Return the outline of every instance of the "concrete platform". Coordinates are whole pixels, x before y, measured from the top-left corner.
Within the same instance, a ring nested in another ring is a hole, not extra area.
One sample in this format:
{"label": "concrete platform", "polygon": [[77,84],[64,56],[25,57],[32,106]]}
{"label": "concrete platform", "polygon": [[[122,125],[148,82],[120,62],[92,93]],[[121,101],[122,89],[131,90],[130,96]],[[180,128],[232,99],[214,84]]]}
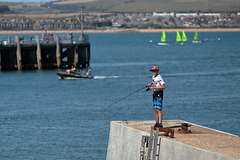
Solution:
{"label": "concrete platform", "polygon": [[[164,127],[174,129],[174,138],[166,137],[163,132],[158,133],[162,137],[161,143],[161,154],[160,159],[179,159],[240,159],[240,137],[235,135],[223,132],[191,123],[179,120],[171,120],[162,122]],[[111,122],[111,129],[109,139],[109,144],[108,148],[107,159],[118,159],[118,156],[125,159],[139,159],[139,151],[140,147],[141,135],[150,135],[150,128],[156,123],[153,121],[119,121],[115,122]],[[181,127],[181,123],[188,123],[189,125],[188,130],[191,130],[192,133],[183,133],[182,131],[178,131]],[[164,151],[169,152],[165,155]],[[137,152],[134,156],[133,152]]]}

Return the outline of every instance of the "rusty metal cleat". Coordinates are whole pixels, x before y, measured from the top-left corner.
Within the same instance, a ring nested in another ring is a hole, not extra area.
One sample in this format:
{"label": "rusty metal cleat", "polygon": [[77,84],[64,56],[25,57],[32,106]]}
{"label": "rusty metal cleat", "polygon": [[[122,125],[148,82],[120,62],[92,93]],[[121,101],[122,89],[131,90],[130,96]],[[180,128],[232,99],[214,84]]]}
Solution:
{"label": "rusty metal cleat", "polygon": [[158,127],[154,126],[154,130],[157,130],[155,129],[159,128],[159,132],[165,132],[169,133],[164,135],[169,135],[170,132],[170,138],[174,138],[174,129],[166,128],[162,127]]}

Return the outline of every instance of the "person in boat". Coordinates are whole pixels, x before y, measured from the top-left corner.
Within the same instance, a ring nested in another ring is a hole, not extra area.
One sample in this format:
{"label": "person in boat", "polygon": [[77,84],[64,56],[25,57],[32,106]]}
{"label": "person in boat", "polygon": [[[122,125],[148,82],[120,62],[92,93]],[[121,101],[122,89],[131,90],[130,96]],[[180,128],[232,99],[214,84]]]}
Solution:
{"label": "person in boat", "polygon": [[71,69],[67,69],[66,71],[69,75],[71,73]]}
{"label": "person in boat", "polygon": [[150,73],[151,71],[153,75],[152,78],[152,83],[147,85],[149,86],[152,91],[152,89],[154,90],[153,95],[153,106],[156,123],[155,126],[158,127],[163,127],[162,122],[162,107],[163,95],[163,91],[165,88],[165,83],[161,75],[157,73],[159,72],[159,66],[154,66],[150,69]]}
{"label": "person in boat", "polygon": [[72,74],[70,73],[75,74],[76,72],[76,70],[74,66],[73,65],[71,69],[67,69],[66,71],[68,74]]}
{"label": "person in boat", "polygon": [[73,66],[72,65],[71,72],[71,73],[75,74],[76,72],[76,68]]}

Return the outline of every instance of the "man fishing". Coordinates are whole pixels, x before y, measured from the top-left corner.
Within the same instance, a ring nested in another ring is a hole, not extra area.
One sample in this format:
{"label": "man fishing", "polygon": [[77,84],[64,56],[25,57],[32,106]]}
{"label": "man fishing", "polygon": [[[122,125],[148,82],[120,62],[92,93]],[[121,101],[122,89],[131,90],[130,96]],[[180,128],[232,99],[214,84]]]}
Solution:
{"label": "man fishing", "polygon": [[153,95],[153,106],[156,123],[155,126],[158,127],[163,127],[162,122],[162,107],[163,95],[163,91],[165,88],[165,81],[164,83],[162,76],[158,74],[159,70],[159,68],[158,66],[154,66],[150,69],[150,73],[151,71],[153,75],[152,78],[153,82],[150,84],[148,84],[148,85],[152,91],[152,89],[154,90]]}

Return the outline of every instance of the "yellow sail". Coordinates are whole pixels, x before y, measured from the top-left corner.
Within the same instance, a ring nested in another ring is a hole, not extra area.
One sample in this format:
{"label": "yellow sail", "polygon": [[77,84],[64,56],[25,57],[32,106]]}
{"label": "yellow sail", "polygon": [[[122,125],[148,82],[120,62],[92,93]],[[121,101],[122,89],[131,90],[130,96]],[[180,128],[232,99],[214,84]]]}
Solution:
{"label": "yellow sail", "polygon": [[181,42],[182,41],[179,31],[177,29],[176,33],[177,35],[176,36],[176,40],[177,42]]}
{"label": "yellow sail", "polygon": [[184,31],[183,29],[182,31],[182,41],[185,42],[188,40]]}

